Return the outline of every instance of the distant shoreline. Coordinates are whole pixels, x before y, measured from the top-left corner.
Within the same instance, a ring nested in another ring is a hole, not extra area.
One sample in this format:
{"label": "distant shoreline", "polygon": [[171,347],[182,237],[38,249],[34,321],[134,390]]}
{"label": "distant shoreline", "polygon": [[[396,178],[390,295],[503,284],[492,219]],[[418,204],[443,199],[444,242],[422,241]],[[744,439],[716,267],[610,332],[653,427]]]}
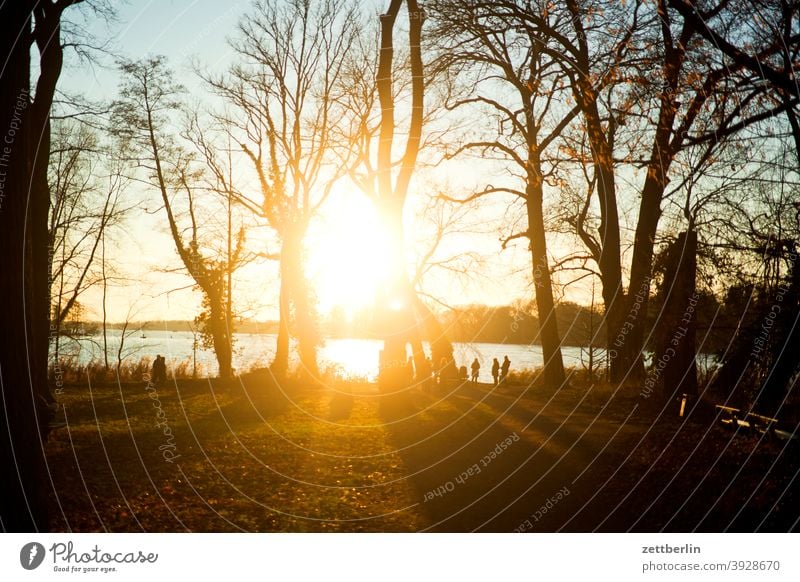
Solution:
{"label": "distant shoreline", "polygon": [[[129,333],[133,330],[137,333],[158,332],[191,333],[197,330],[192,322],[177,320],[167,320],[165,321],[130,322],[126,326]],[[274,321],[264,322],[246,322],[238,325],[234,334],[275,335],[278,331],[278,322]],[[541,342],[537,340],[531,341],[518,341],[514,340],[500,341],[488,338],[464,338],[456,336],[449,339],[455,343],[478,343],[521,346],[541,346]],[[339,334],[323,333],[322,340],[329,339],[341,340],[345,339],[364,340],[379,340],[382,339],[368,334]],[[83,325],[86,337],[95,337],[101,334],[102,322],[87,321]],[[596,344],[592,346],[567,342],[562,342],[562,347],[603,349],[604,345]],[[106,323],[107,330],[121,331],[126,323]]]}

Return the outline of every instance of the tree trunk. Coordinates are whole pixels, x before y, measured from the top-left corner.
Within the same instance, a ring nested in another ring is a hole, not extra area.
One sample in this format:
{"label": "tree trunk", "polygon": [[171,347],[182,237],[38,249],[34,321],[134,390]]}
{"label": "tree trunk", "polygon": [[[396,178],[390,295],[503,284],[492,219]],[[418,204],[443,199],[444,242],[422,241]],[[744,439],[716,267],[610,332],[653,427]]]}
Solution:
{"label": "tree trunk", "polygon": [[[585,16],[583,8],[576,0],[567,0],[566,3],[578,41],[577,67],[582,73],[574,82],[573,95],[582,112],[597,180],[597,191],[600,210],[600,230],[601,246],[598,261],[605,311],[610,378],[612,382],[622,382],[626,377],[629,367],[625,354],[615,347],[620,342],[624,345],[623,321],[624,317],[624,293],[622,284],[620,232],[614,169],[613,150],[598,109],[598,95],[589,75],[590,65],[588,41],[583,22]],[[609,126],[608,135],[614,135]]]}
{"label": "tree trunk", "polygon": [[279,316],[277,342],[275,355],[272,363],[270,367],[273,373],[280,376],[285,374],[288,370],[288,362],[290,342],[290,293],[289,256],[286,252],[286,244],[284,241],[281,251],[279,262],[280,281],[279,298]]}
{"label": "tree trunk", "polygon": [[223,306],[223,300],[218,297],[209,296],[209,316],[211,320],[211,335],[219,370],[219,377],[226,380],[232,376],[232,346],[229,331],[227,328],[227,321],[226,312]]}
{"label": "tree trunk", "polygon": [[296,226],[284,234],[280,256],[280,272],[281,276],[279,306],[280,314],[278,338],[276,353],[272,366],[274,372],[279,374],[287,372],[291,335],[296,335],[298,342],[298,351],[303,372],[313,377],[318,377],[317,352],[319,339],[313,305],[309,295],[309,289],[305,278],[302,246],[306,227]]}
{"label": "tree trunk", "polygon": [[378,209],[391,246],[386,258],[393,271],[389,281],[376,298],[375,313],[376,323],[384,342],[379,379],[380,389],[394,392],[408,385],[409,381],[406,369],[406,344],[411,343],[418,375],[429,367],[422,351],[420,338],[424,335],[431,340],[433,364],[437,368],[441,359],[450,365],[453,361],[452,346],[430,310],[421,302],[409,282],[405,266],[403,226],[403,208],[419,152],[423,125],[425,84],[421,47],[424,13],[416,0],[406,0],[409,17],[408,42],[411,79],[411,107],[406,146],[395,183],[392,185],[392,148],[395,132],[393,80],[393,29],[403,0],[390,0],[388,9],[380,18],[380,51],[376,83],[381,112],[377,161],[377,172]]}
{"label": "tree trunk", "polygon": [[452,344],[437,318],[417,295],[411,287],[409,290],[417,314],[418,324],[421,334],[429,340],[431,345],[431,356],[433,364],[436,365],[443,359],[448,362],[453,361],[454,357]]}
{"label": "tree trunk", "polygon": [[29,225],[31,241],[28,259],[32,264],[31,287],[28,299],[31,305],[31,333],[29,342],[33,359],[32,376],[39,393],[48,403],[53,401],[48,385],[47,376],[49,353],[51,303],[48,237],[48,222],[50,197],[47,176],[47,167],[49,163],[50,139],[49,113],[45,113],[43,125],[32,123],[31,127],[38,139],[30,141],[33,148],[33,172],[30,188],[30,220]]}
{"label": "tree trunk", "polygon": [[[611,153],[601,135],[594,138],[601,145],[593,155],[598,174],[598,193],[601,215],[600,235],[602,239],[602,246],[599,261],[600,276],[605,312],[606,333],[609,353],[610,381],[617,383],[626,380],[630,365],[626,353],[619,347],[624,346],[625,338],[623,331],[625,298],[622,283],[620,252],[620,231]],[[599,117],[594,104],[594,117],[599,125]],[[597,130],[589,132],[591,137]]]}
{"label": "tree trunk", "polygon": [[302,254],[302,248],[298,242],[296,246],[295,257],[291,265],[291,274],[292,280],[291,284],[295,326],[298,343],[298,349],[301,366],[304,375],[316,379],[319,375],[317,361],[317,351],[319,343],[319,334],[314,303],[311,299],[309,286],[305,276]]}
{"label": "tree trunk", "polygon": [[791,387],[790,381],[798,368],[798,360],[797,356],[800,351],[800,267],[796,250],[792,250],[794,255],[791,261],[790,282],[777,290],[777,299],[771,307],[779,312],[779,319],[774,332],[775,337],[771,344],[771,358],[772,364],[762,390],[759,400],[760,407],[766,414],[775,415],[785,401],[787,394]]}
{"label": "tree trunk", "polygon": [[0,70],[0,208],[0,300],[0,324],[4,337],[3,347],[0,351],[0,372],[2,376],[2,410],[0,414],[0,463],[6,471],[0,503],[0,528],[7,532],[41,531],[47,529],[44,441],[47,423],[42,393],[46,391],[47,358],[42,362],[41,333],[47,341],[47,312],[42,320],[40,297],[33,286],[43,278],[35,269],[42,253],[36,244],[44,246],[44,264],[38,264],[44,271],[46,291],[47,233],[46,211],[44,218],[44,237],[34,240],[34,235],[42,230],[31,222],[40,216],[41,201],[33,201],[30,197],[42,195],[39,189],[30,189],[33,174],[32,143],[43,128],[33,126],[30,97],[30,46],[22,40],[30,33],[31,6],[26,1],[0,4],[0,52],[6,60]]}
{"label": "tree trunk", "polygon": [[408,385],[408,380],[404,371],[407,359],[407,343],[412,341],[417,329],[415,294],[409,282],[404,261],[404,236],[402,220],[403,212],[402,198],[390,194],[379,199],[379,215],[389,246],[385,260],[391,267],[388,280],[376,299],[374,314],[379,335],[384,343],[380,365],[379,383],[383,391],[395,392]]}
{"label": "tree trunk", "polygon": [[625,344],[625,336],[623,332],[625,299],[623,290],[620,251],[620,232],[614,170],[613,153],[609,144],[606,140],[593,88],[586,80],[581,79],[575,97],[583,101],[582,106],[586,123],[592,158],[597,176],[597,190],[600,209],[600,228],[601,246],[598,264],[605,310],[605,316],[609,354],[610,380],[617,383],[625,380],[630,367],[630,363],[624,350],[620,349]]}
{"label": "tree trunk", "polygon": [[105,238],[105,232],[103,232],[102,237],[101,269],[102,285],[102,325],[103,345],[104,367],[104,371],[108,371],[110,367],[108,353],[107,314],[107,295],[108,287],[106,271]]}
{"label": "tree trunk", "polygon": [[642,352],[644,348],[644,334],[650,290],[652,263],[655,237],[661,213],[660,206],[663,195],[663,181],[651,176],[652,170],[647,177],[643,188],[632,258],[630,283],[627,301],[627,313],[628,333],[624,336],[624,343],[619,349],[623,355],[621,359],[628,367],[628,379],[641,379],[644,375]]}
{"label": "tree trunk", "polygon": [[26,254],[26,259],[31,266],[30,289],[25,294],[31,310],[28,314],[30,325],[29,348],[33,357],[31,374],[38,397],[48,402],[54,402],[47,383],[50,305],[49,233],[48,226],[50,199],[48,176],[51,142],[50,114],[57,83],[63,66],[63,50],[60,31],[61,13],[70,3],[60,2],[34,7],[35,23],[34,36],[39,56],[39,72],[35,89],[35,99],[31,105],[28,126],[25,130],[30,137],[27,145],[31,169],[28,200],[30,216],[26,231],[30,237],[29,249]]}
{"label": "tree trunk", "polygon": [[[623,360],[630,366],[628,378],[639,379],[645,377],[642,353],[644,346],[644,329],[646,321],[655,239],[661,214],[661,206],[668,179],[668,173],[675,156],[675,148],[680,146],[681,137],[673,143],[674,130],[677,108],[675,100],[680,80],[680,75],[685,56],[686,46],[693,33],[691,27],[684,25],[678,43],[674,43],[669,29],[670,21],[664,0],[659,0],[658,12],[661,19],[663,48],[665,54],[663,68],[665,87],[660,98],[659,116],[644,184],[642,190],[634,242],[628,298],[628,322],[632,325],[626,338]],[[688,239],[696,242],[696,234]]]}
{"label": "tree trunk", "polygon": [[697,235],[694,229],[679,235],[669,251],[668,264],[664,280],[664,289],[665,299],[662,312],[655,335],[657,343],[653,364],[650,373],[656,384],[660,385],[663,397],[667,399],[684,394],[697,395],[697,378],[695,341],[697,296],[696,291],[696,263]]}
{"label": "tree trunk", "polygon": [[539,319],[540,334],[544,363],[544,380],[547,385],[554,388],[562,385],[565,379],[558,327],[554,306],[551,277],[547,252],[543,212],[543,192],[541,179],[537,176],[529,176],[526,194],[526,200],[528,223],[528,235],[532,260],[532,272]]}

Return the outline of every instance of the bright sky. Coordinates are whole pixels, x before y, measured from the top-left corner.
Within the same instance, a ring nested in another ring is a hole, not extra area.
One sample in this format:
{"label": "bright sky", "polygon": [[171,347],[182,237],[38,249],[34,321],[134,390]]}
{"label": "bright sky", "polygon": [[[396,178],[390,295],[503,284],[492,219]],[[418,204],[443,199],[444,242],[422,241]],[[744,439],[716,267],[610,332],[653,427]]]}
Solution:
{"label": "bright sky", "polygon": [[[190,70],[193,58],[212,70],[224,70],[234,55],[225,42],[244,12],[249,10],[250,2],[221,3],[210,0],[132,2],[119,8],[119,20],[109,32],[95,24],[92,28],[100,38],[112,37],[117,51],[129,59],[158,54],[166,55],[194,100],[203,101],[204,85]],[[313,225],[308,242],[308,273],[316,289],[323,313],[338,305],[349,311],[370,302],[381,273],[380,246],[370,242],[380,239],[370,202],[346,183],[331,197],[319,221]],[[165,270],[180,270],[180,262],[167,232],[163,211],[152,215],[139,212],[129,222],[127,232],[120,236],[113,260],[128,281],[110,292],[110,320],[193,319],[199,310],[200,292],[191,290],[191,279],[178,273],[165,274]],[[470,230],[485,232],[450,237],[443,243],[440,258],[475,252],[490,257],[470,279],[455,278],[444,271],[429,278],[427,291],[448,304],[484,303],[489,305],[508,304],[517,299],[530,299],[530,255],[522,243],[500,253],[499,235],[493,221],[503,221],[507,201],[499,199],[496,207],[470,218]],[[270,319],[277,318],[277,268],[274,262],[251,265],[237,273],[234,296],[249,318]],[[118,83],[113,67],[92,70],[71,66],[62,75],[61,87],[70,91],[81,91],[95,98],[113,98]],[[437,183],[446,182],[457,190],[484,185],[486,177],[474,175],[467,163],[452,165],[448,175],[436,175]],[[87,294],[88,318],[98,317],[98,291]],[[429,184],[422,178],[415,180],[416,201]],[[422,227],[407,219],[410,239]],[[154,192],[149,194],[151,212],[159,206]]]}

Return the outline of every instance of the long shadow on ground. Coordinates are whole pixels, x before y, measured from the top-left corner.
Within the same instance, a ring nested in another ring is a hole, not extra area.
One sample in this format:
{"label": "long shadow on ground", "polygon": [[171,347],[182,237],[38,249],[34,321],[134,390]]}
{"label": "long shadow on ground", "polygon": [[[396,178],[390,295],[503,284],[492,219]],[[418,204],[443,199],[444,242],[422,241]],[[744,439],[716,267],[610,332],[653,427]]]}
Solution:
{"label": "long shadow on ground", "polygon": [[536,513],[552,498],[557,498],[558,503],[549,503],[548,520],[565,522],[574,512],[578,495],[573,482],[599,449],[597,445],[602,435],[609,439],[615,428],[608,423],[595,423],[590,439],[580,433],[591,419],[585,415],[575,415],[566,423],[539,411],[535,407],[487,392],[491,387],[476,388],[465,384],[443,397],[418,394],[415,404],[420,413],[401,421],[387,420],[393,443],[402,457],[419,500],[419,506],[429,519],[429,529],[436,531],[481,531],[508,532],[523,529],[540,530],[543,516]]}
{"label": "long shadow on ground", "polygon": [[413,407],[407,406],[399,422],[393,414],[385,414],[392,441],[406,464],[408,475],[432,531],[615,531],[787,531],[796,528],[800,510],[794,478],[798,471],[797,447],[722,429],[714,416],[699,412],[682,419],[652,410],[614,408],[615,414],[548,400],[531,393],[503,394],[490,386],[463,384],[445,395],[413,394]]}

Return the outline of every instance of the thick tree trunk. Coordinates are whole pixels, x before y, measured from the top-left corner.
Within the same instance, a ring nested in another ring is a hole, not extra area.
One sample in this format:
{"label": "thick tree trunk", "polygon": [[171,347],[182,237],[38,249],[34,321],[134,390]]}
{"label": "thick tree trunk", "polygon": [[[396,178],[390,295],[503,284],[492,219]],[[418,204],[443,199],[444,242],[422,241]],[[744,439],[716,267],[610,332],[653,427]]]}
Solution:
{"label": "thick tree trunk", "polygon": [[226,311],[223,310],[223,302],[220,298],[209,296],[210,311],[209,315],[211,319],[211,335],[219,370],[219,377],[226,380],[232,376],[232,345],[226,315]]}
{"label": "thick tree trunk", "polygon": [[375,316],[378,332],[384,343],[380,365],[379,383],[383,391],[395,392],[408,385],[408,379],[404,372],[407,359],[407,345],[416,329],[414,295],[409,284],[403,261],[403,248],[402,205],[397,205],[397,198],[383,198],[379,208],[381,221],[389,243],[389,248],[386,262],[393,267],[388,282],[378,295],[375,306]]}
{"label": "thick tree trunk", "polygon": [[697,378],[695,341],[697,297],[696,290],[696,265],[697,235],[695,231],[691,230],[680,234],[670,249],[664,283],[665,300],[655,335],[657,343],[653,365],[649,373],[655,384],[660,386],[663,397],[667,399],[685,394],[693,396],[697,394]]}
{"label": "thick tree trunk", "polygon": [[33,147],[33,174],[31,184],[29,229],[31,239],[29,259],[32,265],[31,295],[31,344],[34,361],[32,372],[35,384],[40,387],[40,393],[49,402],[53,401],[47,383],[47,375],[49,352],[51,303],[48,237],[48,222],[50,197],[47,176],[47,167],[49,163],[50,139],[50,130],[49,113],[44,113],[44,124],[30,125],[38,139]]}
{"label": "thick tree trunk", "polygon": [[417,374],[425,376],[429,367],[422,350],[421,338],[425,337],[431,341],[433,366],[437,368],[442,360],[450,366],[454,360],[452,346],[430,310],[420,301],[409,282],[405,266],[403,226],[403,209],[419,151],[423,127],[425,83],[421,47],[424,12],[416,0],[405,0],[409,16],[408,42],[411,79],[411,107],[407,140],[396,181],[392,184],[392,148],[395,131],[393,80],[393,32],[396,19],[404,0],[390,0],[388,9],[380,21],[380,49],[376,85],[381,111],[377,164],[378,209],[391,246],[386,259],[394,271],[389,282],[376,299],[375,314],[377,325],[384,342],[379,380],[382,390],[397,391],[408,385],[410,380],[406,371],[406,345],[411,344]]}
{"label": "thick tree trunk", "polygon": [[642,356],[655,239],[661,214],[661,205],[668,180],[668,173],[674,158],[676,147],[680,147],[680,135],[673,144],[674,126],[677,113],[676,97],[687,44],[693,33],[691,26],[684,25],[678,42],[674,43],[670,29],[670,19],[664,0],[659,0],[658,12],[661,19],[663,48],[665,55],[663,69],[665,86],[660,99],[659,116],[644,184],[642,190],[634,242],[628,298],[628,321],[631,325],[623,350],[624,360],[630,365],[629,378],[640,379],[644,377],[644,368]]}
{"label": "thick tree trunk", "polygon": [[[623,324],[625,299],[622,283],[620,233],[612,147],[598,109],[598,95],[589,75],[590,69],[589,50],[587,37],[583,22],[585,16],[583,8],[576,0],[566,0],[566,6],[572,18],[572,22],[578,41],[577,66],[582,75],[575,82],[573,93],[583,115],[597,181],[597,191],[600,210],[600,254],[598,261],[604,303],[610,378],[612,382],[621,382],[625,379],[630,366],[624,352],[615,348],[620,342],[624,342]],[[608,134],[614,133],[609,127]]]}
{"label": "thick tree trunk", "polygon": [[532,271],[537,307],[544,364],[544,379],[547,386],[560,387],[565,381],[562,355],[560,347],[560,339],[555,311],[546,241],[543,213],[543,191],[541,179],[536,176],[529,176],[526,197],[528,224],[528,233],[532,263]]}
{"label": "thick tree trunk", "polygon": [[419,330],[419,335],[428,339],[431,346],[431,356],[432,362],[435,366],[443,359],[448,362],[453,361],[454,357],[452,344],[437,318],[417,295],[413,289],[409,288],[409,292],[413,302],[417,316],[417,323]]}
{"label": "thick tree trunk", "polygon": [[50,115],[57,84],[63,66],[63,51],[60,26],[62,12],[71,2],[60,2],[34,7],[35,21],[34,36],[39,55],[39,74],[36,82],[35,97],[30,109],[30,120],[25,131],[29,137],[28,145],[28,156],[31,162],[29,209],[30,214],[26,232],[31,239],[26,258],[32,269],[29,290],[26,295],[31,310],[28,316],[30,324],[29,345],[34,361],[31,374],[40,398],[48,402],[53,402],[47,383],[47,372],[50,330],[50,282],[49,231],[48,226],[50,199],[48,179],[51,139]]}
{"label": "thick tree trunk", "polygon": [[4,336],[0,357],[2,410],[0,414],[0,463],[6,473],[0,498],[0,528],[5,531],[39,531],[47,529],[44,441],[47,422],[43,394],[47,392],[46,377],[46,353],[42,364],[41,333],[47,339],[47,316],[42,321],[40,296],[35,287],[43,276],[35,270],[42,253],[36,244],[44,246],[44,264],[39,265],[44,271],[46,291],[47,218],[44,214],[44,236],[36,240],[33,236],[42,229],[32,221],[41,217],[39,210],[44,203],[30,199],[41,194],[39,189],[30,189],[34,168],[30,157],[32,136],[38,137],[42,128],[33,126],[30,97],[30,46],[19,40],[30,33],[31,6],[26,1],[0,4],[0,52],[6,60],[0,70],[0,208],[0,300],[0,327]]}
{"label": "thick tree trunk", "polygon": [[621,359],[628,367],[628,380],[638,380],[644,378],[644,367],[642,353],[644,346],[644,335],[651,284],[651,276],[655,237],[661,213],[660,207],[664,188],[664,180],[653,176],[652,168],[647,177],[643,188],[638,220],[634,243],[629,290],[627,297],[627,313],[625,323],[629,332],[623,336],[624,343],[618,349],[622,355]]}
{"label": "thick tree trunk", "polygon": [[796,248],[791,261],[790,283],[779,288],[777,292],[780,299],[776,300],[771,309],[779,311],[779,321],[774,332],[775,337],[771,344],[770,356],[772,364],[762,390],[762,394],[758,404],[766,414],[775,415],[782,406],[791,387],[790,381],[798,369],[798,355],[800,351],[800,266]]}
{"label": "thick tree trunk", "polygon": [[290,292],[289,288],[290,282],[288,253],[284,252],[286,246],[284,242],[280,257],[279,319],[276,352],[271,367],[272,372],[277,375],[284,375],[288,369],[288,362],[290,343]]}
{"label": "thick tree trunk", "polygon": [[317,326],[316,310],[310,296],[310,290],[305,277],[302,252],[298,252],[296,262],[292,264],[293,291],[292,298],[294,307],[296,334],[298,341],[298,351],[303,374],[311,378],[317,378],[319,374],[317,359],[317,352],[319,344],[319,334]]}
{"label": "thick tree trunk", "polygon": [[314,377],[318,377],[317,351],[319,340],[314,307],[309,294],[309,289],[305,279],[303,255],[303,242],[306,230],[301,226],[296,226],[284,235],[280,257],[280,271],[281,275],[279,305],[280,314],[278,340],[275,358],[271,369],[276,373],[285,373],[288,369],[288,361],[291,335],[297,336],[301,368],[304,374]]}
{"label": "thick tree trunk", "polygon": [[605,136],[593,88],[585,79],[580,79],[575,97],[583,101],[582,106],[594,165],[597,176],[597,190],[600,209],[600,225],[601,249],[598,263],[604,303],[607,335],[607,344],[609,351],[610,381],[619,383],[626,379],[630,366],[626,352],[618,347],[624,344],[625,336],[623,332],[625,299],[622,283],[619,216],[616,195],[613,154]]}
{"label": "thick tree trunk", "polygon": [[598,194],[601,218],[600,224],[601,250],[599,260],[599,268],[605,312],[605,319],[609,352],[610,381],[618,383],[626,380],[630,365],[625,352],[619,348],[619,342],[626,340],[623,332],[625,299],[622,282],[620,251],[620,231],[612,154],[602,134],[596,103],[591,103],[588,108],[591,113],[586,117],[591,120],[589,134],[594,162],[598,176]]}
{"label": "thick tree trunk", "polygon": [[455,365],[452,344],[436,317],[419,297],[409,282],[405,271],[398,268],[392,279],[393,283],[389,285],[379,296],[375,306],[377,323],[384,343],[381,365],[384,389],[392,392],[405,387],[410,379],[404,372],[407,361],[408,346],[411,346],[417,378],[427,379],[431,372],[422,345],[423,338],[430,342],[431,350],[431,363],[435,369]]}

